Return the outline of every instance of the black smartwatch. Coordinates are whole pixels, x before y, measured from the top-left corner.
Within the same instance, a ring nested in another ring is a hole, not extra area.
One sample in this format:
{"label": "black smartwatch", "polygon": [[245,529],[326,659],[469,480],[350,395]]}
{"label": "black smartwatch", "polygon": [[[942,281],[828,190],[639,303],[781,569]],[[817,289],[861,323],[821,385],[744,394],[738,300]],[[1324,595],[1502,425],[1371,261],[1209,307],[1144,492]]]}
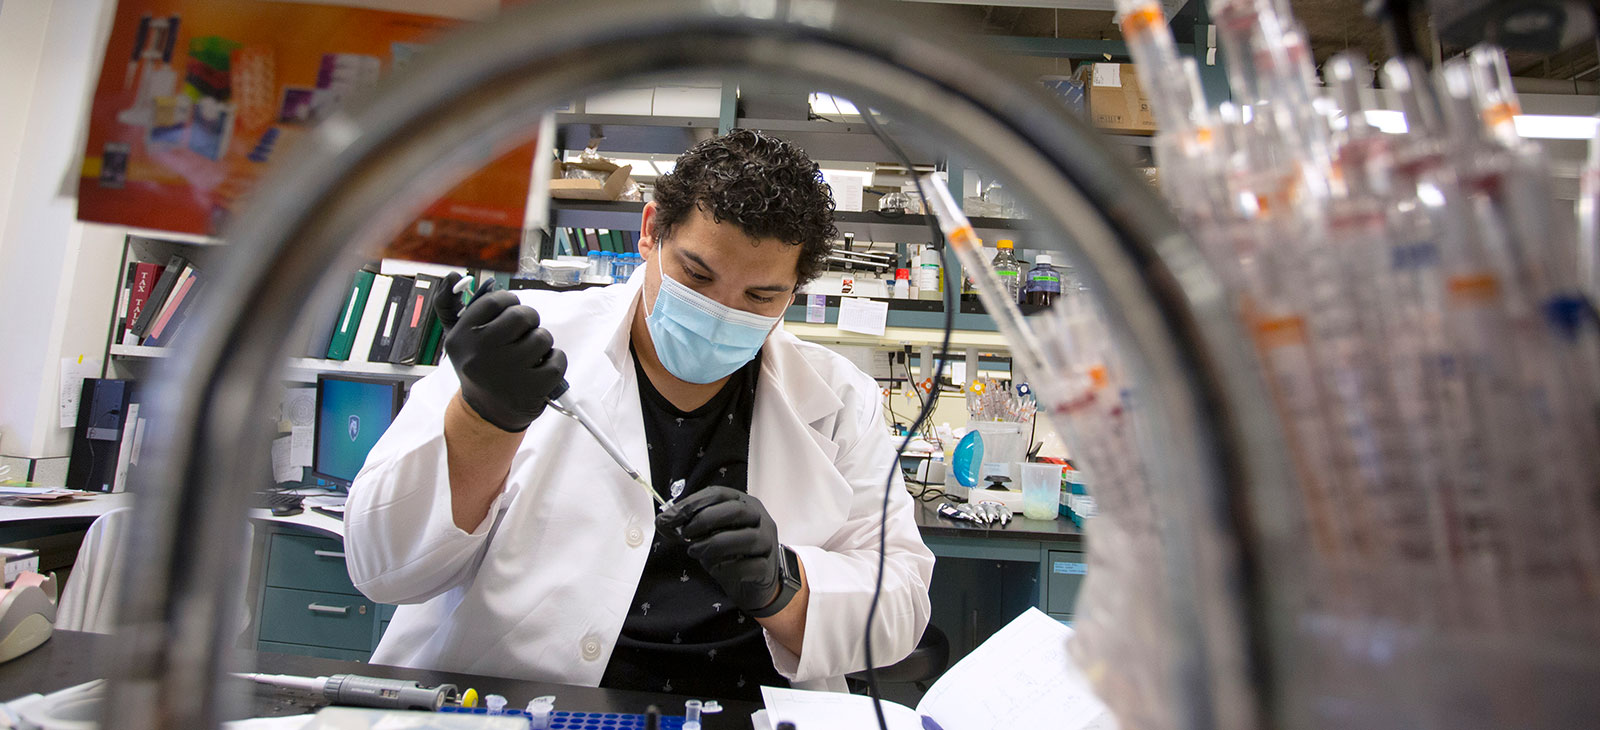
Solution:
{"label": "black smartwatch", "polygon": [[766,606],[757,610],[744,612],[754,618],[766,618],[777,614],[787,607],[797,594],[802,584],[799,559],[795,552],[786,546],[780,546],[781,556],[779,563],[779,590],[775,598]]}

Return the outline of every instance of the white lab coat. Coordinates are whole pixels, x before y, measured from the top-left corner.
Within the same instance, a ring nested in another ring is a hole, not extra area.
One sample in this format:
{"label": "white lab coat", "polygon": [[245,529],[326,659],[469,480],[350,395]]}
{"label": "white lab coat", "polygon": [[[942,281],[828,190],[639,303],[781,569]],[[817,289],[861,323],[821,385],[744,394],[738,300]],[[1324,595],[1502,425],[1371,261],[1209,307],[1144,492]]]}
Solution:
{"label": "white lab coat", "polygon": [[[512,463],[505,490],[492,504],[487,518],[469,534],[452,524],[443,420],[445,408],[460,383],[446,362],[415,385],[401,414],[373,449],[350,490],[346,519],[346,553],[353,584],[374,601],[400,604],[372,662],[593,686],[602,678],[645,565],[652,538],[653,503],[578,424],[549,410],[531,425]],[[748,491],[767,506],[782,542],[795,550],[805,567],[810,594],[802,654],[798,657],[766,635],[776,669],[799,688],[843,690],[843,675],[864,669],[863,631],[876,573],[879,511],[886,477],[892,472],[884,582],[872,639],[878,665],[899,661],[915,647],[930,617],[929,587],[934,560],[914,524],[913,504],[902,485],[876,382],[836,353],[788,334],[779,327],[765,341],[751,433]],[[629,350],[630,327],[642,284],[642,271],[625,285],[568,293],[520,291],[568,357],[570,392],[617,438],[633,466],[648,469],[639,392]]]}

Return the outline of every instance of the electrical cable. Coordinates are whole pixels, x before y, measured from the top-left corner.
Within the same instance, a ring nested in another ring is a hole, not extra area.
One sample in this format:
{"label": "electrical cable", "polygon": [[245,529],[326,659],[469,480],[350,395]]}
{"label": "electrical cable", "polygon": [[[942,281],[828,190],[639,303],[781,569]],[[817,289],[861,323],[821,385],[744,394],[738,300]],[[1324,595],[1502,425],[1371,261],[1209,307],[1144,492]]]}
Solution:
{"label": "electrical cable", "polygon": [[[872,628],[880,601],[886,563],[886,539],[887,517],[894,476],[899,469],[900,460],[914,437],[929,417],[938,399],[936,394],[922,402],[918,415],[898,447],[885,484],[880,512],[877,573],[864,631],[864,648],[867,682],[879,730],[889,730],[882,708],[882,699],[872,654]],[[932,382],[937,385],[948,357],[956,307],[950,296],[957,289],[948,281],[949,273],[946,256],[947,243],[932,214],[923,216],[931,232],[930,244],[938,251],[943,275],[946,280],[945,315],[939,356],[933,370]],[[857,105],[866,124],[892,154],[910,171],[915,169],[910,157],[882,127],[876,118],[876,112],[863,105]],[[922,200],[929,200],[922,178],[912,175]],[[909,357],[906,364],[909,375]]]}
{"label": "electrical cable", "polygon": [[920,388],[914,381],[914,375],[911,370],[909,363],[909,356],[907,356],[902,363],[906,372],[906,377],[907,385],[912,391],[917,398],[919,403],[919,410],[926,406],[927,398],[925,398]]}
{"label": "electrical cable", "polygon": [[1380,24],[1393,57],[1404,59],[1418,59],[1427,69],[1427,59],[1421,52],[1417,42],[1417,34],[1413,15],[1414,9],[1412,0],[1366,0],[1364,7],[1365,14]]}
{"label": "electrical cable", "polygon": [[891,423],[899,424],[899,417],[893,408],[894,394],[896,380],[893,374],[893,368],[895,353],[890,352],[886,353],[889,363],[889,394],[886,399],[887,409],[891,418]]}

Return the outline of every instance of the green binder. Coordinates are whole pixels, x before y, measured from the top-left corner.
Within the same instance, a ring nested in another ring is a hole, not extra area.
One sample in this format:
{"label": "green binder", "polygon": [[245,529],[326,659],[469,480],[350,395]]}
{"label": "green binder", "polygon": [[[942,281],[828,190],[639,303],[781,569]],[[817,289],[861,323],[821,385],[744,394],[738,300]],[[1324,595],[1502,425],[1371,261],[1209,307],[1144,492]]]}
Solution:
{"label": "green binder", "polygon": [[355,276],[350,289],[345,296],[327,353],[327,359],[344,361],[349,359],[362,315],[376,275],[373,271],[361,270]]}
{"label": "green binder", "polygon": [[434,317],[425,338],[422,350],[416,364],[427,365],[437,365],[440,358],[440,351],[444,330],[442,321],[438,317]]}

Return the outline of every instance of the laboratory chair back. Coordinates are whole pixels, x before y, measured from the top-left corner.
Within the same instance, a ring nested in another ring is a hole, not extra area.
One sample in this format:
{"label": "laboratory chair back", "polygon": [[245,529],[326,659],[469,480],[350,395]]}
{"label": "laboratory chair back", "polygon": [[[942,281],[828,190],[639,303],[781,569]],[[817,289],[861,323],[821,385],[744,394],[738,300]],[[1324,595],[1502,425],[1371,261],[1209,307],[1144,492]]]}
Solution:
{"label": "laboratory chair back", "polygon": [[[108,512],[97,518],[86,532],[58,603],[55,624],[55,629],[108,634],[115,632],[123,590],[122,579],[133,515],[132,507],[123,507]],[[250,601],[241,595],[236,615],[242,618],[238,626],[250,626]],[[244,540],[245,548],[253,544],[253,526],[247,525]]]}
{"label": "laboratory chair back", "polygon": [[131,525],[132,507],[123,507],[103,514],[92,523],[85,536],[59,602],[55,625],[57,629],[110,634],[115,631],[115,614],[121,593],[121,579],[126,552],[126,534]]}

